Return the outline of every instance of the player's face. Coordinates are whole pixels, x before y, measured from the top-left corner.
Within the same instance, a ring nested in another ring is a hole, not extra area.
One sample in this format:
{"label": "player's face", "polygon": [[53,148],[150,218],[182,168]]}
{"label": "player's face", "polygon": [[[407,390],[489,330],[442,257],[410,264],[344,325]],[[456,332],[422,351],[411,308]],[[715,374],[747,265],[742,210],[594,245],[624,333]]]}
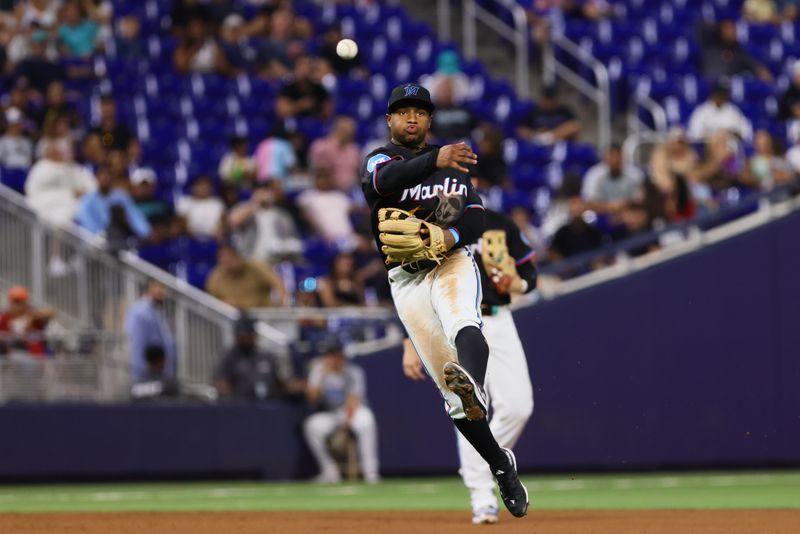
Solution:
{"label": "player's face", "polygon": [[423,144],[431,124],[431,113],[425,109],[409,106],[400,108],[387,115],[387,120],[393,140],[402,145],[415,147]]}

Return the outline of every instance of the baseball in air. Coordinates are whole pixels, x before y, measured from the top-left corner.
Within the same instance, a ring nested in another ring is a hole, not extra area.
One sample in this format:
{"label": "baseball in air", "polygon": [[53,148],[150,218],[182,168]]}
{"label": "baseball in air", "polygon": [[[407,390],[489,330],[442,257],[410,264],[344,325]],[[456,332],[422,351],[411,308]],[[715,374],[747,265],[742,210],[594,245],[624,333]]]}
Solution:
{"label": "baseball in air", "polygon": [[338,56],[344,59],[352,59],[357,55],[358,51],[358,47],[355,41],[351,39],[341,39],[337,44],[336,48],[336,52]]}

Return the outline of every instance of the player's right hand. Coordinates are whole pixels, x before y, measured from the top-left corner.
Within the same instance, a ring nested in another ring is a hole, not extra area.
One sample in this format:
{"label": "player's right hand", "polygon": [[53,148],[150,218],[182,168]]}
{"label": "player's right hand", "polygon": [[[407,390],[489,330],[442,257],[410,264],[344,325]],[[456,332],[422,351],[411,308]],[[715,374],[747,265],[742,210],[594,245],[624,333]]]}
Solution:
{"label": "player's right hand", "polygon": [[438,169],[451,168],[467,173],[470,171],[461,164],[472,165],[477,163],[477,156],[473,151],[471,147],[463,142],[442,146],[439,150],[436,163]]}
{"label": "player's right hand", "polygon": [[407,337],[403,342],[404,349],[402,361],[403,371],[405,376],[413,380],[425,380],[425,375],[422,369],[422,363],[413,345]]}

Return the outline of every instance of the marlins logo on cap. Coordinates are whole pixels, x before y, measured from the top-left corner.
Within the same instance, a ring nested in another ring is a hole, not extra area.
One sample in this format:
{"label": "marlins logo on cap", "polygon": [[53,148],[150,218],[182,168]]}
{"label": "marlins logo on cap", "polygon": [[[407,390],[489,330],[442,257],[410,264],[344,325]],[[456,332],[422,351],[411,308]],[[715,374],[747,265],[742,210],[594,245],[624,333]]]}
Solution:
{"label": "marlins logo on cap", "polygon": [[389,114],[403,105],[416,106],[429,111],[433,112],[435,107],[431,100],[429,91],[424,87],[417,84],[408,83],[397,86],[392,90],[388,104]]}

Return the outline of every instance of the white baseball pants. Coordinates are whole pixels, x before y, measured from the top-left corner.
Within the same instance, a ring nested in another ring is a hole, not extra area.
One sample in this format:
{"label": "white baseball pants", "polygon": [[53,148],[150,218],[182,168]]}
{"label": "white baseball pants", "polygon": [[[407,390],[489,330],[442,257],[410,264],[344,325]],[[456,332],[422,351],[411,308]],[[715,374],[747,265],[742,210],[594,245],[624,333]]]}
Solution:
{"label": "white baseball pants", "polygon": [[457,250],[441,264],[431,269],[411,274],[398,266],[388,272],[393,300],[399,316],[428,374],[432,377],[445,401],[451,418],[460,419],[466,417],[460,398],[447,388],[442,372],[444,364],[449,361],[458,361],[455,345],[455,338],[461,329],[468,326],[481,327],[480,303],[482,295],[479,271],[470,252],[463,248]]}
{"label": "white baseball pants", "polygon": [[[512,448],[521,434],[533,410],[533,393],[526,358],[511,312],[505,308],[501,308],[497,315],[491,316],[483,315],[484,326],[483,330],[490,352],[486,375],[485,388],[491,403],[490,418],[490,426],[492,433],[501,447]],[[487,464],[474,448],[461,434],[457,433],[457,440],[461,466],[460,473],[465,485],[469,489],[472,508],[474,510],[489,506],[497,506],[494,478]]]}
{"label": "white baseball pants", "polygon": [[[326,445],[326,438],[345,422],[345,412],[343,408],[335,411],[318,412],[308,417],[304,423],[304,434],[309,447],[319,466],[321,477],[330,480],[337,480],[341,477],[336,463],[328,451]],[[368,406],[360,405],[356,410],[351,421],[351,428],[357,437],[359,458],[365,480],[377,480],[379,475],[377,435],[377,426],[373,412]]]}

